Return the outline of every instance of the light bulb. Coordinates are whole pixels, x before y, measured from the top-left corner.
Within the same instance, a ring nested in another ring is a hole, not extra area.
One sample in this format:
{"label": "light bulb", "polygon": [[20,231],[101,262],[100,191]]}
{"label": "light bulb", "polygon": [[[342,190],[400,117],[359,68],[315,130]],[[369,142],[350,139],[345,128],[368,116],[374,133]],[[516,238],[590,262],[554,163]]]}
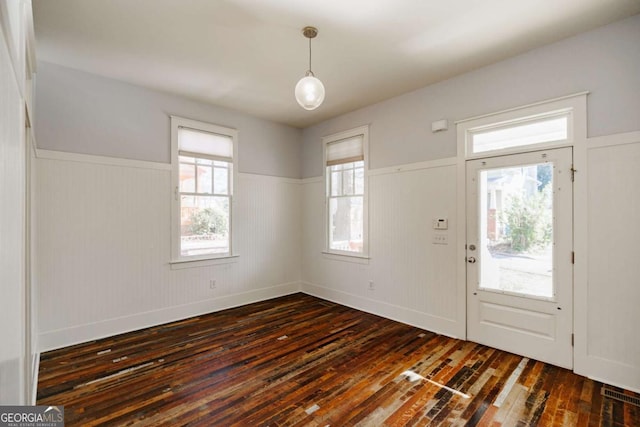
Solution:
{"label": "light bulb", "polygon": [[325,96],[325,90],[322,82],[317,78],[311,75],[308,75],[300,79],[295,88],[295,96],[297,101],[301,107],[307,110],[314,110],[322,104]]}

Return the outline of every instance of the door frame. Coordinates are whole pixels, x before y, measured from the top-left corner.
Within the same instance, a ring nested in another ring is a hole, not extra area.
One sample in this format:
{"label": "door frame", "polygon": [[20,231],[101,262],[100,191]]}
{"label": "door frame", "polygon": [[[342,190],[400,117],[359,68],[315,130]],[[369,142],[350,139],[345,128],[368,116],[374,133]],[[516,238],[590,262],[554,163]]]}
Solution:
{"label": "door frame", "polygon": [[[456,221],[457,225],[456,254],[457,261],[456,276],[456,288],[458,296],[457,308],[458,312],[456,317],[461,324],[456,330],[460,331],[458,338],[467,340],[467,298],[466,253],[467,232],[466,221],[467,212],[466,193],[466,161],[473,158],[493,157],[506,152],[492,151],[476,155],[467,152],[467,144],[472,130],[490,123],[500,123],[520,117],[526,117],[542,113],[566,109],[571,111],[571,140],[524,147],[520,150],[509,150],[508,153],[515,153],[565,147],[573,147],[574,168],[579,178],[581,171],[586,171],[587,113],[587,100],[588,90],[552,99],[544,100],[526,105],[472,117],[455,122],[457,142],[457,193],[456,197],[457,205]],[[574,268],[573,287],[574,291],[573,306],[574,352],[573,350],[574,372],[583,372],[581,361],[586,358],[586,263],[587,253],[586,236],[580,234],[585,228],[587,213],[579,210],[582,206],[581,198],[586,192],[586,180],[578,179],[574,184],[573,216],[575,264]]]}

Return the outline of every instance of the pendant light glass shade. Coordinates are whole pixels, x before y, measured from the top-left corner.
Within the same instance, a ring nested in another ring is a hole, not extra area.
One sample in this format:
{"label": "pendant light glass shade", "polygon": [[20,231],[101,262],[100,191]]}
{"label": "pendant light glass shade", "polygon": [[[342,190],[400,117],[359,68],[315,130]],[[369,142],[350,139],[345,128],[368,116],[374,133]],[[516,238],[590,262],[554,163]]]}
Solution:
{"label": "pendant light glass shade", "polygon": [[311,39],[316,37],[318,33],[317,28],[308,26],[308,27],[303,28],[302,32],[305,37],[309,39],[309,68],[304,77],[299,80],[295,88],[295,97],[299,105],[306,110],[313,110],[319,107],[322,103],[325,97],[325,89],[323,83],[317,78],[316,78],[311,70]]}
{"label": "pendant light glass shade", "polygon": [[325,96],[325,89],[323,83],[312,74],[308,74],[306,76],[299,80],[295,88],[295,96],[297,101],[301,107],[307,110],[314,110],[322,104]]}

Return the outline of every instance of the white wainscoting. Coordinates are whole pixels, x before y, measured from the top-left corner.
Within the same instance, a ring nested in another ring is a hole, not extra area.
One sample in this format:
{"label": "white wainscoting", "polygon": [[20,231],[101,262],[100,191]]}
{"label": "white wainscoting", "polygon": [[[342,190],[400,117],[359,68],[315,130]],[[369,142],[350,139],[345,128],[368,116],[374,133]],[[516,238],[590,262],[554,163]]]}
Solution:
{"label": "white wainscoting", "polygon": [[[324,247],[324,187],[322,179],[303,179],[303,251],[302,290],[309,294],[446,335],[463,338],[465,333],[464,295],[456,276],[456,247],[458,228],[456,206],[456,159],[449,159],[403,167],[372,170],[369,175],[370,259],[365,261],[321,254]],[[431,221],[436,218],[449,218],[449,227],[445,233],[450,243],[444,245],[432,243],[434,232]],[[370,280],[375,286],[370,290]]]}
{"label": "white wainscoting", "polygon": [[[39,150],[36,164],[37,224],[35,268],[39,279],[39,348],[43,351],[283,295],[299,291],[301,256],[301,185],[299,180],[244,174],[239,174],[235,201],[238,212],[238,256],[233,262],[201,267],[170,269],[170,171],[167,165]],[[216,280],[216,289],[210,289],[210,280]]]}
{"label": "white wainscoting", "polygon": [[576,264],[575,298],[576,302],[575,327],[576,331],[575,372],[614,385],[640,392],[640,342],[638,328],[640,324],[640,267],[638,246],[640,241],[640,131],[589,139],[586,152],[586,183],[576,202],[576,215],[586,212],[583,222],[577,223],[576,234],[576,249],[586,252],[583,265]]}
{"label": "white wainscoting", "polygon": [[[299,291],[453,337],[465,338],[464,286],[456,267],[456,243],[464,225],[459,224],[456,203],[456,158],[370,171],[370,258],[366,260],[324,255],[324,187],[321,177],[300,180],[240,174],[237,201],[239,212],[239,257],[234,262],[213,266],[172,270],[169,265],[169,171],[168,166],[40,151],[36,166],[36,271],[39,282],[40,349],[46,350]],[[584,160],[579,160],[576,186],[575,371],[582,375],[640,392],[640,342],[637,338],[640,265],[635,248],[640,239],[640,132],[589,139]],[[449,219],[448,245],[433,245],[432,218]],[[217,281],[217,290],[208,289],[211,278]]]}

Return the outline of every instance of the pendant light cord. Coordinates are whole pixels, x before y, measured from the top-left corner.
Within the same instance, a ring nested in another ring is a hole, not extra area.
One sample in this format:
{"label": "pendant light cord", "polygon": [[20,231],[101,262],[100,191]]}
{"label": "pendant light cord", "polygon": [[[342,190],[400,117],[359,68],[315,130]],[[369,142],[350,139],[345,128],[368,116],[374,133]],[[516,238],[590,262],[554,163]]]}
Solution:
{"label": "pendant light cord", "polygon": [[311,71],[311,38],[309,38],[309,71]]}

